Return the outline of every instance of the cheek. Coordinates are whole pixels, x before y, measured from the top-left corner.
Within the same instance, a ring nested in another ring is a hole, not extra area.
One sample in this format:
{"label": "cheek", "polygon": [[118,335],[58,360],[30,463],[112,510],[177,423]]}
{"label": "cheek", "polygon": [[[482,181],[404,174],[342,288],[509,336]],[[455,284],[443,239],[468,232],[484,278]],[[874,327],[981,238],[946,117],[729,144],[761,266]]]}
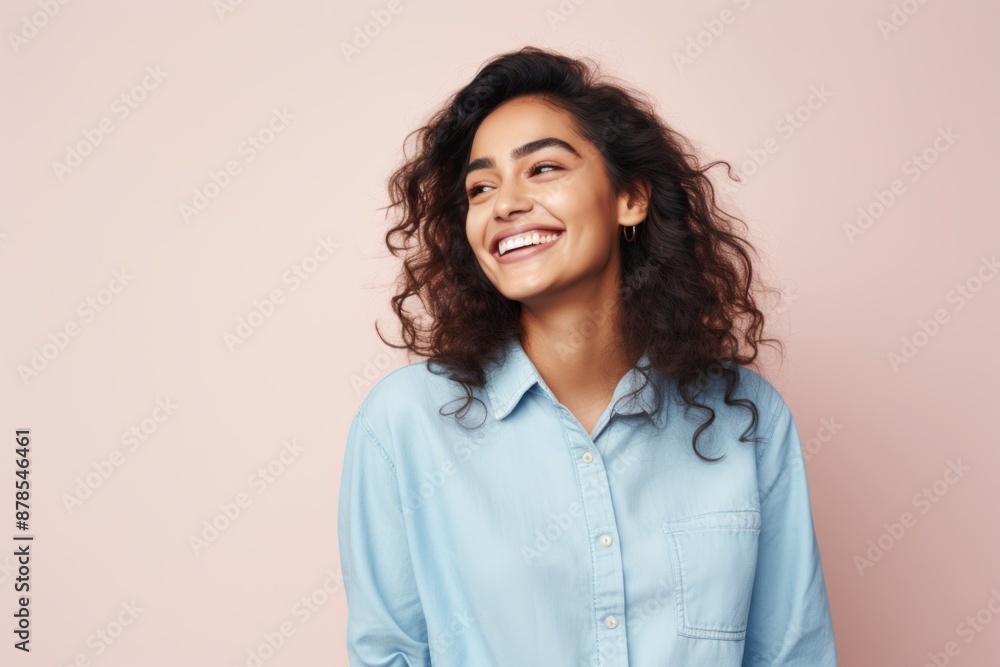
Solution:
{"label": "cheek", "polygon": [[484,252],[486,249],[485,228],[485,223],[481,215],[474,211],[470,210],[466,217],[465,230],[465,235],[468,242],[475,252]]}
{"label": "cheek", "polygon": [[476,231],[479,226],[477,219],[477,215],[474,209],[470,208],[465,217],[465,234],[470,241],[474,240],[476,233]]}
{"label": "cheek", "polygon": [[607,202],[602,198],[598,184],[587,178],[572,178],[553,183],[553,187],[539,200],[550,213],[564,222],[568,226],[591,225],[606,217]]}
{"label": "cheek", "polygon": [[582,183],[562,188],[546,200],[545,204],[551,214],[560,220],[567,228],[569,235],[567,247],[571,247],[573,255],[581,262],[588,264],[606,262],[608,253],[616,249],[613,240],[617,225],[615,212],[596,184]]}

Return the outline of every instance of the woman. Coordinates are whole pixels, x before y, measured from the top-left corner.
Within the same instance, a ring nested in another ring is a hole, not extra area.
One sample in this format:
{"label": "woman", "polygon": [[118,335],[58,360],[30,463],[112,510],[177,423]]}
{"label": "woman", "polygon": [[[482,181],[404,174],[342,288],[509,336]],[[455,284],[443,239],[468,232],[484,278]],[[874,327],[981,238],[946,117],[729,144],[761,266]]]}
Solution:
{"label": "woman", "polygon": [[[427,358],[389,373],[370,390],[350,426],[339,501],[338,538],[348,604],[347,645],[351,665],[497,667],[836,665],[834,635],[798,435],[789,408],[771,384],[747,366],[757,355],[764,318],[754,299],[749,248],[716,205],[709,178],[682,138],[665,126],[642,96],[610,82],[584,61],[528,46],[491,60],[418,131],[419,148],[390,179],[391,202],[403,215],[385,237],[393,254],[406,251],[399,291],[392,301],[407,349]],[[420,315],[405,306],[415,296],[424,308]]]}

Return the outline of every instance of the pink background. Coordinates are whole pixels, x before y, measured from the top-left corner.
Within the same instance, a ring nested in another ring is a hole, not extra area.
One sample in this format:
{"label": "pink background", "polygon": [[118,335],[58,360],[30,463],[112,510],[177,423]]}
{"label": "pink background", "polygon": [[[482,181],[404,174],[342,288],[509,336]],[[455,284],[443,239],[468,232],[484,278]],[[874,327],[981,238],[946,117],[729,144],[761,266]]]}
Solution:
{"label": "pink background", "polygon": [[[760,270],[786,297],[771,305],[768,332],[787,341],[787,358],[764,355],[766,373],[792,407],[802,439],[842,665],[995,665],[1000,655],[1000,568],[997,352],[1000,281],[987,263],[1000,249],[993,206],[998,148],[995,86],[1000,5],[986,2],[602,2],[408,2],[321,3],[207,0],[151,4],[96,0],[59,5],[53,0],[11,0],[3,8],[4,143],[0,262],[2,332],[0,497],[6,510],[0,535],[2,664],[103,665],[246,665],[271,633],[288,634],[264,665],[346,665],[344,600],[336,541],[337,494],[348,424],[371,383],[408,359],[380,343],[372,326],[377,317],[394,332],[387,305],[397,264],[384,250],[384,179],[399,161],[404,136],[491,56],[529,43],[593,58],[655,98],[666,120],[693,140],[707,159],[727,159],[747,177],[740,188],[715,173],[724,197],[749,224],[762,257]],[[32,652],[12,649],[14,430],[31,428]],[[380,11],[392,19],[349,62],[340,49]],[[279,298],[239,345],[224,339],[277,289]],[[197,215],[181,215],[214,174],[224,184]],[[879,197],[889,205],[852,239],[845,230],[865,207],[879,213]],[[189,541],[214,520],[225,528],[196,552]],[[85,155],[69,171],[53,167],[82,142]],[[101,628],[117,634],[119,617],[130,622],[109,646],[94,639]],[[36,352],[49,356],[40,372],[21,377]],[[893,369],[889,353],[901,354],[911,340],[911,357]],[[243,141],[259,133],[270,143],[253,150]],[[679,67],[674,56],[690,48],[693,59]],[[947,472],[950,462],[968,469],[959,477]],[[123,609],[134,602],[141,610],[133,620]],[[121,436],[134,426],[144,439]]]}

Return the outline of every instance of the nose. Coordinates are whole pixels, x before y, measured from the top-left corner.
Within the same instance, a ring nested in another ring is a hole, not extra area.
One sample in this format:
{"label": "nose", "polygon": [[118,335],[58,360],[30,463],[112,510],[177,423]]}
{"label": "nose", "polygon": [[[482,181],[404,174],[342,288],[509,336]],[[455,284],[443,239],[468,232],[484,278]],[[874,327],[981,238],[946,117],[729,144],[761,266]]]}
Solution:
{"label": "nose", "polygon": [[510,220],[516,213],[530,211],[534,203],[526,196],[524,189],[515,179],[499,186],[494,197],[494,218],[498,221]]}

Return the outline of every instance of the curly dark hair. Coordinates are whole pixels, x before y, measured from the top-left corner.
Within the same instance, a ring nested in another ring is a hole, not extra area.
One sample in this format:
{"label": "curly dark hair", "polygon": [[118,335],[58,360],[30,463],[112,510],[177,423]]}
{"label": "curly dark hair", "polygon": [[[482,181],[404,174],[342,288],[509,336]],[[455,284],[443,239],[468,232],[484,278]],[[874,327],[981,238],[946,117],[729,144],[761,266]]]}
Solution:
{"label": "curly dark hair", "polygon": [[[762,337],[765,316],[756,306],[749,244],[734,231],[735,218],[719,209],[707,170],[724,163],[729,177],[738,182],[728,162],[719,160],[701,167],[689,142],[661,121],[645,95],[610,81],[591,58],[574,59],[550,50],[529,46],[497,56],[483,65],[468,84],[456,92],[427,122],[404,139],[403,164],[388,179],[391,207],[401,209],[401,219],[384,236],[391,254],[406,253],[391,306],[401,323],[403,344],[392,344],[375,328],[384,343],[428,358],[428,369],[461,384],[466,393],[462,414],[475,399],[471,387],[485,387],[485,367],[496,352],[515,337],[522,337],[521,304],[502,295],[483,272],[465,234],[468,205],[464,174],[476,130],[488,114],[504,102],[527,95],[543,99],[572,114],[579,132],[599,149],[614,193],[636,193],[636,179],[646,179],[651,186],[648,215],[634,244],[621,240],[621,336],[630,359],[646,352],[653,368],[676,380],[683,401],[710,413],[691,438],[694,451],[702,460],[717,461],[699,453],[696,438],[715,420],[715,410],[696,399],[715,377],[725,376],[724,403],[749,408],[753,419],[739,439],[743,443],[758,423],[757,407],[748,399],[732,398],[740,376],[737,364],[748,365],[757,358],[759,344],[776,340]],[[407,312],[406,303],[413,296],[422,304],[425,318]],[[415,134],[418,145],[415,155],[407,156],[407,144]],[[663,397],[654,381],[657,412],[663,407]],[[648,384],[651,380],[646,368],[639,369]],[[745,341],[749,351],[741,356],[740,346]]]}

